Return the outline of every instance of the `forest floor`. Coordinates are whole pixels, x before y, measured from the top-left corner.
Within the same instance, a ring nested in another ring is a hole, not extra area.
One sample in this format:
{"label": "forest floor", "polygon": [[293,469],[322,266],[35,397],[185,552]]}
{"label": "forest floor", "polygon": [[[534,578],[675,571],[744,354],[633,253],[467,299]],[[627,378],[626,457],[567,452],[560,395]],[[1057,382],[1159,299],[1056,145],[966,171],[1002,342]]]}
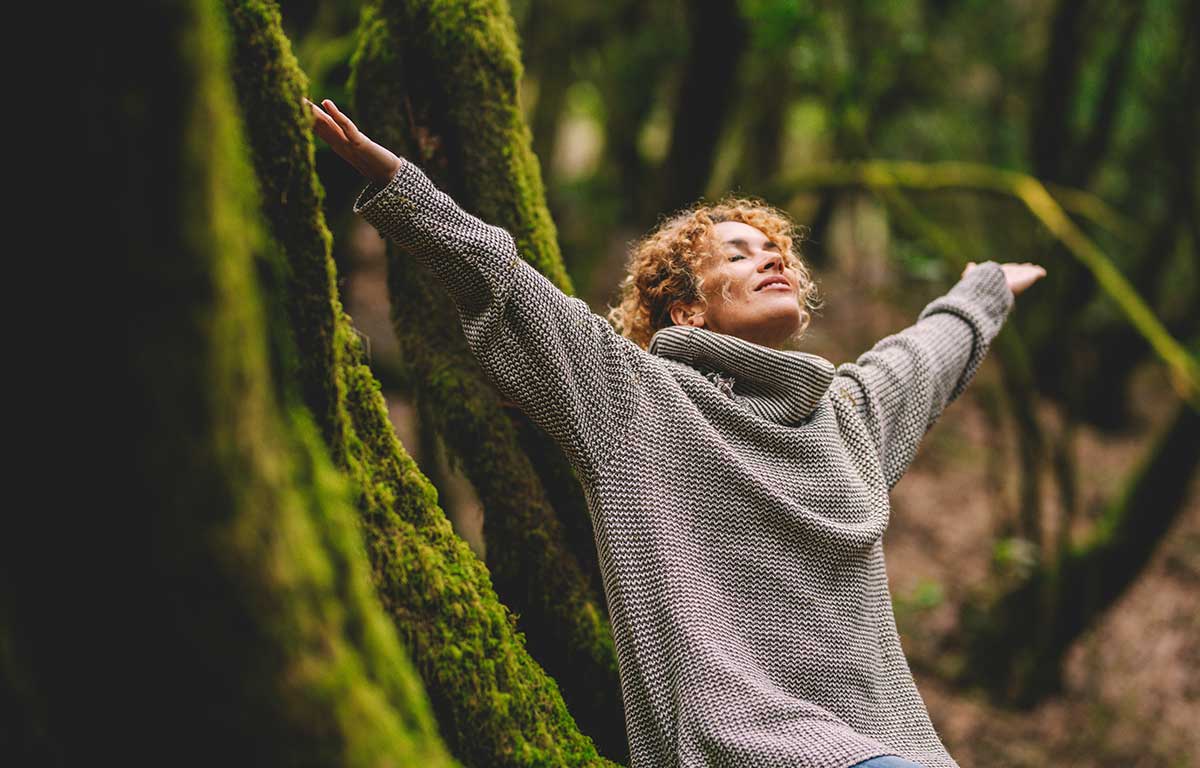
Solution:
{"label": "forest floor", "polygon": [[[986,359],[969,389],[947,409],[926,438],[911,468],[892,492],[892,514],[885,540],[885,555],[902,641],[934,724],[950,752],[964,768],[1032,768],[1036,766],[1179,768],[1200,764],[1200,612],[1200,477],[1193,485],[1187,507],[1137,581],[1072,648],[1066,659],[1063,691],[1027,713],[992,706],[980,695],[965,693],[933,673],[944,640],[955,632],[959,605],[969,589],[987,580],[997,527],[1017,511],[1019,466],[1010,419],[993,428],[986,411],[987,392],[999,386],[996,362]],[[800,347],[839,363],[852,360],[882,337],[911,325],[924,304],[949,288],[950,279],[902,294],[895,280],[878,273],[879,260],[855,276],[836,268],[817,275],[826,306],[815,318]],[[1160,365],[1150,363],[1136,376],[1132,393],[1137,426],[1125,434],[1107,435],[1086,427],[1077,429],[1074,458],[1079,471],[1080,513],[1072,531],[1081,535],[1126,476],[1175,403]],[[358,328],[371,336],[375,355],[395,353],[388,320],[382,243],[370,228],[358,230],[347,285],[347,305]],[[482,511],[468,481],[448,470],[443,455],[434,463],[423,457],[411,406],[391,395],[388,402],[402,442],[436,483],[456,529],[482,557]],[[1052,473],[1047,470],[1043,484],[1049,538],[1053,538],[1059,503]],[[1038,403],[1039,420],[1049,432],[1058,429],[1062,419],[1052,403]],[[615,284],[620,259],[614,259],[592,278],[601,284]],[[594,311],[602,312],[602,302],[591,301]]]}

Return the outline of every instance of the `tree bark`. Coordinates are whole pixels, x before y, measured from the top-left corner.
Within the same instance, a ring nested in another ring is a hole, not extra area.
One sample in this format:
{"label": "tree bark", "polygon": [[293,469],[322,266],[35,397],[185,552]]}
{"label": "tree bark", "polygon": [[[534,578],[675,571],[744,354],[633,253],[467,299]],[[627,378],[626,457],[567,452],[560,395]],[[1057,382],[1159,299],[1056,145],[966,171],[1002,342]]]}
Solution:
{"label": "tree bark", "polygon": [[[264,181],[263,198],[277,240],[284,245],[289,262],[288,306],[304,360],[332,362],[332,371],[315,362],[300,372],[318,381],[304,388],[317,396],[309,405],[337,421],[326,433],[343,439],[333,452],[355,487],[365,541],[378,592],[423,676],[443,736],[458,758],[473,766],[553,764],[590,765],[602,763],[590,740],[578,731],[554,683],[527,652],[513,616],[497,599],[487,570],[452,529],[436,501],[436,492],[397,440],[376,381],[364,361],[361,346],[337,300],[329,237],[319,207],[321,195],[312,164],[311,119],[301,101],[308,86],[282,33],[274,4],[226,1],[238,30],[240,100],[252,118],[250,136]],[[373,122],[358,120],[374,137]]]}
{"label": "tree bark", "polygon": [[47,507],[46,528],[23,542],[20,572],[46,575],[35,588],[4,592],[1,665],[20,671],[22,690],[36,692],[26,720],[29,764],[146,763],[205,765],[228,763],[307,765],[454,765],[438,737],[426,694],[370,587],[369,568],[355,528],[350,489],[334,468],[295,386],[279,374],[294,358],[289,331],[269,286],[282,266],[263,235],[229,75],[227,30],[217,4],[195,0],[104,8],[104,17],[87,26],[89,68],[73,70],[84,114],[74,130],[102,193],[89,195],[74,220],[116,257],[105,266],[138,300],[112,308],[126,338],[108,350],[106,377],[117,381],[135,410],[104,405],[133,420],[132,445],[111,470],[115,504],[77,516]]}
{"label": "tree bark", "polygon": [[[548,439],[526,444],[542,451],[526,454],[519,436],[527,428],[524,415],[506,406],[467,349],[455,308],[444,289],[409,256],[389,246],[389,279],[394,325],[404,357],[448,447],[456,455],[483,502],[488,567],[501,599],[516,613],[532,654],[555,679],[571,712],[604,754],[619,760],[627,754],[615,650],[603,605],[592,586],[599,582],[594,547],[572,549],[538,476],[570,474],[562,450]],[[377,140],[420,165],[439,186],[475,215],[512,233],[522,257],[567,293],[572,291],[558,251],[555,228],[546,207],[540,171],[516,95],[522,72],[513,22],[505,4],[490,0],[474,0],[433,7],[423,3],[383,2],[367,7],[352,78],[356,120]],[[583,517],[585,505],[562,511]]]}

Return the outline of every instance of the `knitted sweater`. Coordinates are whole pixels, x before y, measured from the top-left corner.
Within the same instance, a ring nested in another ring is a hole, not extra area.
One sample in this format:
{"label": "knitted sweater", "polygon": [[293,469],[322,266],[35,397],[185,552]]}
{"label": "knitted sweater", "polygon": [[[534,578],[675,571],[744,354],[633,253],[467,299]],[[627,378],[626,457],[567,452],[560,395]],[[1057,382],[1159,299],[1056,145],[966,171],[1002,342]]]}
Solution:
{"label": "knitted sweater", "polygon": [[407,160],[387,185],[368,185],[354,204],[354,211],[430,269],[453,296],[467,341],[493,384],[557,441],[578,472],[588,501],[614,635],[633,766],[768,766],[843,768],[874,756],[894,753],[929,768],[956,768],[932,724],[906,662],[894,620],[881,543],[890,512],[888,492],[908,467],[924,434],[970,382],[1015,301],[998,263],[986,261],[921,311],[916,325],[882,340],[852,363],[836,366],[815,354],[778,350],[701,328],[674,326],[656,332],[648,351],[622,336],[578,298],[568,297],[518,255],[512,235],[465,212]]}

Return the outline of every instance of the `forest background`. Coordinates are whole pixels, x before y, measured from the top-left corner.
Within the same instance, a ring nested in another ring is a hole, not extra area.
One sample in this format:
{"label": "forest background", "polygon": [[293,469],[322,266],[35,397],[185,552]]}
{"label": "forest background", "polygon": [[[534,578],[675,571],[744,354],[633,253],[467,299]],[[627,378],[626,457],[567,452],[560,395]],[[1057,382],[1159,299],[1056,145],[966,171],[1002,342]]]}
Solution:
{"label": "forest background", "polygon": [[[524,258],[603,315],[614,294],[630,244],[669,211],[734,190],[786,209],[807,232],[803,249],[825,301],[801,347],[842,363],[912,322],[925,303],[949,289],[967,261],[1034,261],[1049,274],[1021,298],[972,387],[947,412],[896,489],[885,548],[900,635],[939,734],[962,766],[1191,766],[1200,756],[1200,486],[1195,472],[1200,449],[1199,1],[799,2],[788,0],[601,2],[293,2],[181,1],[132,7],[139,23],[100,27],[78,85],[85,142],[114,184],[95,212],[125,251],[124,276],[142,301],[130,305],[124,375],[144,417],[129,466],[137,538],[105,555],[124,566],[89,573],[125,632],[78,647],[58,603],[7,593],[0,619],[6,747],[63,764],[101,744],[147,754],[186,742],[185,763],[236,753],[276,763],[397,765],[570,765],[628,761],[614,657],[590,525],[578,484],[558,450],[486,382],[464,346],[451,303],[429,275],[350,212],[364,181],[312,136],[302,98],[332,98],[375,139],[417,163],[464,207],[514,233]],[[124,744],[116,722],[143,724],[138,744]],[[132,701],[118,708],[105,693],[120,688]],[[72,580],[59,597],[85,603]]]}

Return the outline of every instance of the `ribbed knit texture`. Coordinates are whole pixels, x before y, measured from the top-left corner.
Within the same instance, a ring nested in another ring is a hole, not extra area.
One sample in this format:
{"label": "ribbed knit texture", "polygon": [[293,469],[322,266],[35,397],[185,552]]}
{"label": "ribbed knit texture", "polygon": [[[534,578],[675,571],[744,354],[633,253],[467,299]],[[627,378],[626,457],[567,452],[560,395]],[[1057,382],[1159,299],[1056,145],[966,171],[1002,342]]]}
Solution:
{"label": "ribbed knit texture", "polygon": [[845,768],[875,755],[896,754],[930,768],[956,767],[933,728],[900,646],[886,577],[882,541],[890,514],[888,492],[909,466],[926,431],[970,382],[1014,301],[999,264],[986,261],[922,311],[915,326],[885,338],[853,362],[838,366],[810,353],[777,350],[704,329],[677,327],[658,331],[649,352],[619,334],[580,299],[567,296],[519,257],[511,234],[465,212],[407,160],[388,185],[368,185],[353,209],[434,272],[455,300],[467,341],[493,383],[560,444],[580,475],[587,495],[615,639],[634,768],[669,766],[787,766],[791,768]]}

